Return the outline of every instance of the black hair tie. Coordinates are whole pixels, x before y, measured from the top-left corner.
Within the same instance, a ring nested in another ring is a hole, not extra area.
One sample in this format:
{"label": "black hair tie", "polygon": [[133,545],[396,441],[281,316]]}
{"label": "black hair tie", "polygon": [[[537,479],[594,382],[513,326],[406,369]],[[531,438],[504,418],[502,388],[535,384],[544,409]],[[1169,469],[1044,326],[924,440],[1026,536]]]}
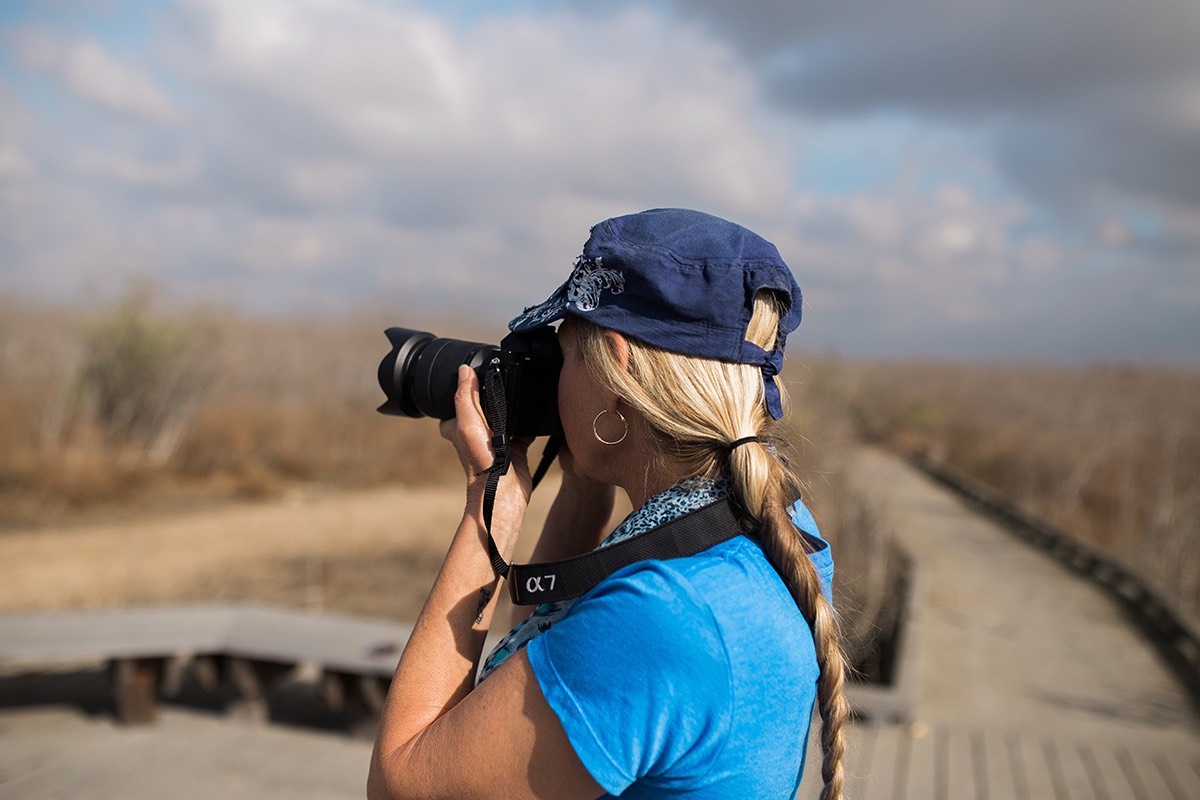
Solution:
{"label": "black hair tie", "polygon": [[729,444],[726,448],[727,452],[732,453],[737,448],[745,444],[754,443],[764,443],[763,439],[757,436],[748,436],[739,439]]}

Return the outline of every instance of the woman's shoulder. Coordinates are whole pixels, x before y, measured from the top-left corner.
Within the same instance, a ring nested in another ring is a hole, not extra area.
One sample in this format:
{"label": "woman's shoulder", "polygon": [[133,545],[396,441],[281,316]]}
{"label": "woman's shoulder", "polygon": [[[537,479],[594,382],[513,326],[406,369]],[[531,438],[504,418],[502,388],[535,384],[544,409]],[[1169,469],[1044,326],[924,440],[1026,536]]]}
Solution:
{"label": "woman's shoulder", "polygon": [[650,624],[661,625],[663,635],[675,638],[703,635],[700,631],[708,627],[716,637],[725,638],[731,626],[775,620],[781,625],[792,626],[803,621],[787,589],[756,541],[746,536],[738,536],[695,555],[670,559],[651,559],[635,563],[619,571],[600,584],[583,601],[615,605],[631,616]]}
{"label": "woman's shoulder", "polygon": [[597,586],[597,590],[615,591],[633,589],[635,596],[648,599],[661,600],[664,593],[701,604],[705,603],[704,587],[713,582],[744,581],[756,575],[758,566],[769,566],[757,543],[743,535],[734,537],[693,555],[663,559],[646,559],[624,567]]}
{"label": "woman's shoulder", "polygon": [[[714,552],[706,551],[698,556],[670,559],[649,559],[630,565],[608,577],[576,602],[566,617],[544,634],[556,640],[561,637],[578,636],[587,639],[602,650],[617,647],[628,650],[625,657],[653,662],[661,658],[703,662],[702,670],[725,674],[728,669],[728,652],[724,641],[728,626],[723,600],[714,596],[712,570],[721,570],[724,557]],[[689,669],[701,669],[701,663],[692,663]],[[711,550],[726,548],[731,543],[724,543]]]}

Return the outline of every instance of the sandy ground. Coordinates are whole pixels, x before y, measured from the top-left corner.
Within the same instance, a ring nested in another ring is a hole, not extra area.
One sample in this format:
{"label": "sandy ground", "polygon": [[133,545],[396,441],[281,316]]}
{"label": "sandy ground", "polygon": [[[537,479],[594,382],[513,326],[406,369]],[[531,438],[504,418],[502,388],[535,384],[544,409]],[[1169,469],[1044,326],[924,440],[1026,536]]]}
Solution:
{"label": "sandy ground", "polygon": [[[412,619],[419,610],[463,511],[463,491],[459,485],[349,492],[315,488],[296,488],[281,499],[136,519],[13,531],[0,535],[0,611],[102,608],[196,602],[259,602],[283,607],[336,611],[396,619]],[[558,486],[555,476],[535,492],[517,558],[526,556]]]}

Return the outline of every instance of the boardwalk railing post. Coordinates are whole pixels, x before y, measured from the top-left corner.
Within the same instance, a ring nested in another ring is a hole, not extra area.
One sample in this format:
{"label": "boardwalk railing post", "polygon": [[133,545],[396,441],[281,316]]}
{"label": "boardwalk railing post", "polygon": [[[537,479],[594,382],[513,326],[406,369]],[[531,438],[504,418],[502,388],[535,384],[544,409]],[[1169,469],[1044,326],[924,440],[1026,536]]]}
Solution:
{"label": "boardwalk railing post", "polygon": [[158,696],[165,660],[161,658],[126,658],[112,661],[110,666],[115,716],[121,723],[130,725],[151,724],[157,720]]}

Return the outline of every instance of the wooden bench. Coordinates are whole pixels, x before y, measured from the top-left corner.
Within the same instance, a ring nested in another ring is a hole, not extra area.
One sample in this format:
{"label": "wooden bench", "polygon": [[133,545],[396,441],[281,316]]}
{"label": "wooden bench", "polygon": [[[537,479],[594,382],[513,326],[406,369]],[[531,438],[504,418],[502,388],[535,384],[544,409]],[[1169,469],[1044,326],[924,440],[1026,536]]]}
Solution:
{"label": "wooden bench", "polygon": [[79,662],[107,662],[111,671],[114,708],[118,720],[134,725],[155,721],[159,696],[176,696],[188,676],[208,691],[223,691],[231,697],[226,709],[240,716],[267,718],[267,692],[275,682],[300,670],[316,675],[325,703],[335,711],[355,707],[379,714],[394,667],[411,632],[411,625],[328,614],[316,614],[252,606],[198,606],[0,615],[0,665],[9,669],[36,669]]}

